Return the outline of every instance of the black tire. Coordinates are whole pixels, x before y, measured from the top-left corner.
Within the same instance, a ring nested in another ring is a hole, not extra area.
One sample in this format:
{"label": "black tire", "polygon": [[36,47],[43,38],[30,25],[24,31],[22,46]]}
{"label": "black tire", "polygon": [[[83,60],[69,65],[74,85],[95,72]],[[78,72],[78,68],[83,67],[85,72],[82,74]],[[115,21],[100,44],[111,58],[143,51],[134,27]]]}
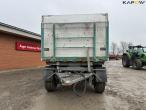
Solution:
{"label": "black tire", "polygon": [[94,85],[95,92],[98,93],[102,94],[104,92],[105,88],[105,82],[95,82]]}
{"label": "black tire", "polygon": [[142,63],[140,59],[135,59],[132,63],[132,68],[138,70],[140,70],[142,67]]}
{"label": "black tire", "polygon": [[122,63],[123,67],[127,67],[127,69],[130,65],[130,62],[128,56],[127,55],[123,55],[122,59]]}
{"label": "black tire", "polygon": [[47,91],[48,92],[52,92],[56,90],[57,88],[57,83],[53,76],[52,77],[45,81],[45,88]]}

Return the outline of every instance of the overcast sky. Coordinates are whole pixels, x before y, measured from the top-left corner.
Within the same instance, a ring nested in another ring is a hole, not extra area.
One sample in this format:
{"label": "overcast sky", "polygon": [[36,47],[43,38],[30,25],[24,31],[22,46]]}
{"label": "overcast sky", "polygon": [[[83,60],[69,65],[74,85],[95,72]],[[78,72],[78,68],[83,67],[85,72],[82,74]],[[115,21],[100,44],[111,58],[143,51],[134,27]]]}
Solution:
{"label": "overcast sky", "polygon": [[113,41],[119,43],[117,42],[123,41],[132,42],[135,44],[141,44],[146,45],[146,3],[142,5],[124,5],[122,4],[122,0],[0,0],[0,22],[6,23],[12,25],[25,29],[35,32],[40,34],[40,29],[41,17],[42,15],[69,14],[78,14],[99,13],[109,13],[110,33],[110,42]]}

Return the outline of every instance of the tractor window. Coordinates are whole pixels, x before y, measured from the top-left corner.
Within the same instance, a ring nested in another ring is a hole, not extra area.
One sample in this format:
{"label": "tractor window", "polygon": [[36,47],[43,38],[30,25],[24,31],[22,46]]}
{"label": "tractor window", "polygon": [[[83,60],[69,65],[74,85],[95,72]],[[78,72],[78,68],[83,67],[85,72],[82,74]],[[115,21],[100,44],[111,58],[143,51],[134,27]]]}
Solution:
{"label": "tractor window", "polygon": [[139,54],[143,53],[143,49],[141,48],[137,48],[138,53],[141,53]]}
{"label": "tractor window", "polygon": [[137,48],[135,48],[134,47],[133,52],[137,52]]}
{"label": "tractor window", "polygon": [[132,53],[133,51],[133,49],[129,49],[129,52]]}
{"label": "tractor window", "polygon": [[146,53],[146,48],[143,48],[144,53]]}

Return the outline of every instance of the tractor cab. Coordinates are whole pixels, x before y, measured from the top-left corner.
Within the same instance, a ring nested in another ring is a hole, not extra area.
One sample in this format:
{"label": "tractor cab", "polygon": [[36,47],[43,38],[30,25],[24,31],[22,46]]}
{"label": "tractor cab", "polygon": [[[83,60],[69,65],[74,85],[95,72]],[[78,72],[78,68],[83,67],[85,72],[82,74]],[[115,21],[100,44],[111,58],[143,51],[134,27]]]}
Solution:
{"label": "tractor cab", "polygon": [[127,67],[131,66],[135,69],[140,69],[144,66],[146,66],[146,47],[144,47],[140,45],[136,46],[129,46],[129,49],[125,52],[127,53],[123,53],[123,56],[122,61],[123,67]]}
{"label": "tractor cab", "polygon": [[129,50],[126,52],[135,53],[140,53],[138,54],[146,53],[146,47],[144,47],[140,45],[136,46],[129,46]]}

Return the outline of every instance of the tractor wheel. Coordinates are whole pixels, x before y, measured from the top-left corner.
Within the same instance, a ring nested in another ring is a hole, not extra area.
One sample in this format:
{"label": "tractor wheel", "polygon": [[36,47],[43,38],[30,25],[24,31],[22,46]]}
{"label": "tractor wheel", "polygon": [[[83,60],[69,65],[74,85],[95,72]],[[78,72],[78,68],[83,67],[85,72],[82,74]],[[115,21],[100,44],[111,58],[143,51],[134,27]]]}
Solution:
{"label": "tractor wheel", "polygon": [[129,67],[130,66],[130,62],[128,56],[127,55],[123,55],[122,59],[122,63],[123,67]]}
{"label": "tractor wheel", "polygon": [[51,78],[45,81],[45,89],[48,91],[46,92],[51,92],[56,90],[57,88],[57,83],[54,77],[51,77]]}
{"label": "tractor wheel", "polygon": [[104,92],[105,88],[105,82],[94,82],[94,88],[96,93],[98,93],[102,94]]}
{"label": "tractor wheel", "polygon": [[132,64],[132,67],[137,70],[141,69],[142,67],[142,63],[140,59],[135,59]]}

